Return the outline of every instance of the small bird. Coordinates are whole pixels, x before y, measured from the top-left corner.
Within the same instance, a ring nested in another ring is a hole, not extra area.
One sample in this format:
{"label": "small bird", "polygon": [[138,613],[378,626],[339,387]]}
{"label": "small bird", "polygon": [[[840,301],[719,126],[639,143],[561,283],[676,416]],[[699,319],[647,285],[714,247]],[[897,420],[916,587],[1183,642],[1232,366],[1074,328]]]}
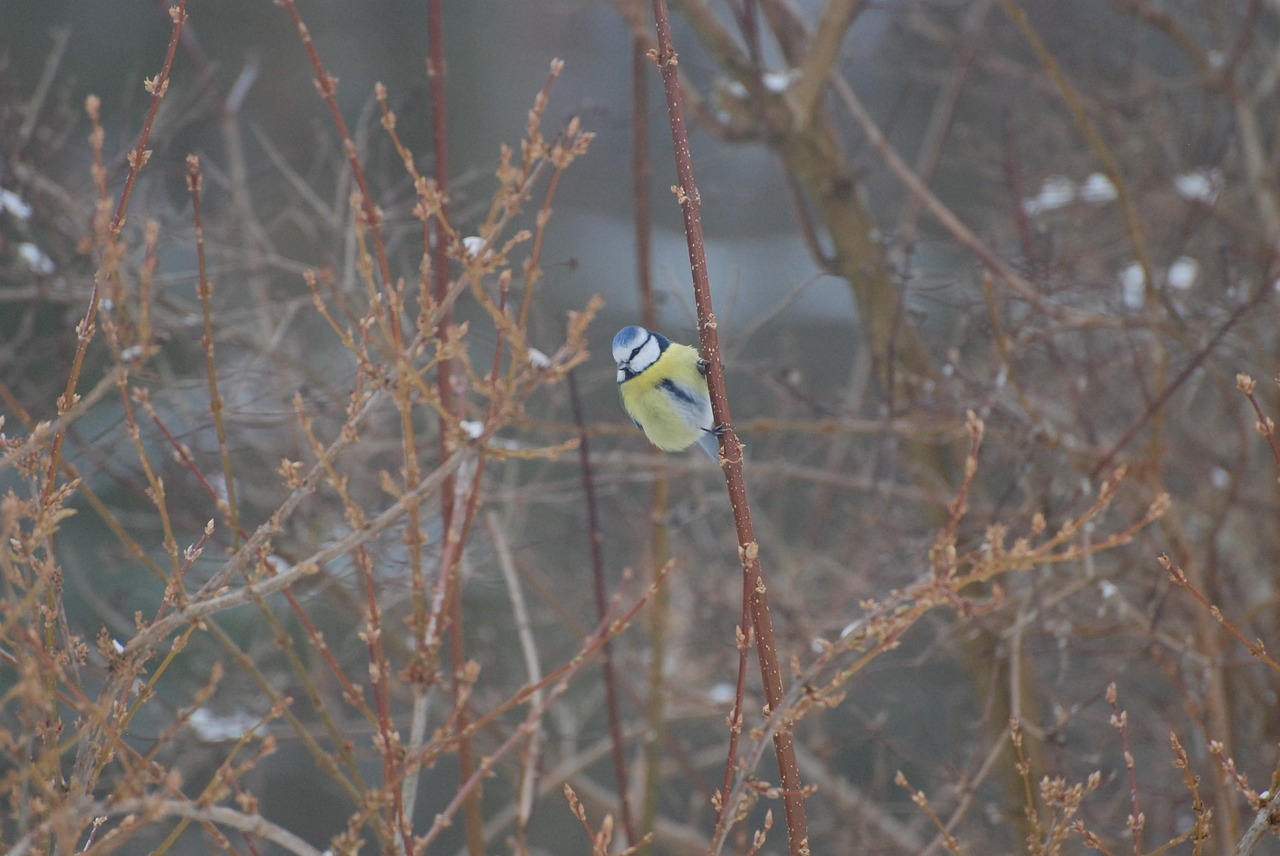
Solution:
{"label": "small bird", "polygon": [[718,460],[718,435],[723,432],[715,427],[706,377],[707,364],[693,347],[670,342],[666,337],[639,326],[626,326],[613,338],[612,349],[617,368],[617,379],[623,406],[629,416],[655,446],[667,451],[682,450],[697,442],[713,460]]}

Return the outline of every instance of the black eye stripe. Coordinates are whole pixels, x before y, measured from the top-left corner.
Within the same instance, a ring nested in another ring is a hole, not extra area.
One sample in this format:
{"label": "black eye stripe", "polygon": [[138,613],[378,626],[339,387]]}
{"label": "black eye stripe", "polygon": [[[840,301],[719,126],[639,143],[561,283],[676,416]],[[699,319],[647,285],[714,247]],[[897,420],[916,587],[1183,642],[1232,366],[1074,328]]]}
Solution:
{"label": "black eye stripe", "polygon": [[653,338],[651,333],[641,344],[633,349],[627,361],[633,360],[648,343]]}

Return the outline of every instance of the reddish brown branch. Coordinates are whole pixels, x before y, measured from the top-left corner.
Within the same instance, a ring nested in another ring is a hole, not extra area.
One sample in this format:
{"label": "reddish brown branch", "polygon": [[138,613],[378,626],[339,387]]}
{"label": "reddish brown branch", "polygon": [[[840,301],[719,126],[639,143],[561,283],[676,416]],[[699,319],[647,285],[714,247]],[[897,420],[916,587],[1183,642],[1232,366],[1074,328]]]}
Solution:
{"label": "reddish brown branch", "polygon": [[[435,329],[438,349],[447,352],[452,314],[445,305],[450,285],[448,210],[448,189],[449,183],[445,83],[447,65],[444,54],[442,6],[440,0],[428,0],[428,47],[427,70],[431,98],[432,140],[436,188],[441,203],[433,221],[423,220],[423,250],[430,258],[430,276],[435,304],[442,307]],[[460,680],[466,661],[464,624],[461,598],[456,590],[459,581],[450,566],[445,566],[451,590],[447,599],[451,609],[449,620],[450,656],[454,702],[458,710],[460,728],[466,728],[467,714],[460,695],[467,691]],[[485,853],[481,794],[478,788],[464,803],[464,819],[469,852],[475,856]],[[456,418],[451,360],[442,357],[437,364],[436,380],[441,410]],[[442,520],[446,531],[452,531],[455,486],[451,478],[444,486],[441,495]],[[456,443],[455,418],[444,418],[440,424],[440,458],[445,459]],[[475,767],[472,745],[468,738],[459,743],[460,777],[465,781],[473,775]],[[469,530],[474,510],[474,500],[468,509],[466,525]],[[473,501],[479,490],[478,477],[472,495]],[[434,225],[434,242],[430,241],[429,228]]]}
{"label": "reddish brown branch", "polygon": [[[783,688],[769,606],[748,500],[743,469],[742,444],[733,429],[718,342],[717,321],[713,312],[702,231],[699,194],[694,177],[678,73],[678,59],[673,46],[669,15],[665,0],[653,0],[658,46],[656,59],[664,85],[679,185],[675,190],[683,216],[699,321],[699,338],[703,357],[708,361],[707,377],[715,423],[723,430],[719,457],[733,511],[746,592],[750,592],[750,606],[767,706],[771,712],[783,699]],[[774,735],[791,853],[796,856],[810,852],[802,786],[790,727],[782,727]]]}
{"label": "reddish brown branch", "polygon": [[[574,372],[570,371],[567,376],[569,394],[574,420],[578,430],[580,471],[586,507],[592,566],[593,587],[598,621],[604,622],[609,610],[604,577],[604,563],[602,547],[603,533],[599,524],[594,479],[590,456],[589,437]],[[625,738],[621,721],[616,676],[613,663],[611,642],[605,641],[601,647],[601,659],[607,711],[622,824],[628,845],[633,847],[637,842],[636,826],[631,811],[625,748]]]}

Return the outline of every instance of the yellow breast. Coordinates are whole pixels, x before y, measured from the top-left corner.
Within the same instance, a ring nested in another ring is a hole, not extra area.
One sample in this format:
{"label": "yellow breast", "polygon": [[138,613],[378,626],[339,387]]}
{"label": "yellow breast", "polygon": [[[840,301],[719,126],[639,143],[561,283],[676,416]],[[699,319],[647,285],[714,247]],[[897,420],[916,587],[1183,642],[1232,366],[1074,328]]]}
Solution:
{"label": "yellow breast", "polygon": [[648,369],[620,384],[620,391],[624,407],[633,420],[637,422],[654,445],[667,451],[678,451],[688,447],[703,437],[713,424],[706,380],[698,368],[698,354],[692,347],[672,343]]}

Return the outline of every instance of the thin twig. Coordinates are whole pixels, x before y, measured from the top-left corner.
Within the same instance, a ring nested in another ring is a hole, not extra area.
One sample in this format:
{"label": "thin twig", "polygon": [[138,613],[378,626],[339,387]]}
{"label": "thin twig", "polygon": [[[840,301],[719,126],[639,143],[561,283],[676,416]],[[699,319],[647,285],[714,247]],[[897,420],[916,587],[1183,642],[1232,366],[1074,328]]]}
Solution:
{"label": "thin twig", "polygon": [[[485,518],[486,529],[492,542],[512,606],[513,616],[529,683],[536,685],[542,681],[542,675],[537,645],[532,629],[532,624],[513,558],[503,526],[494,512],[488,511]],[[529,742],[521,761],[522,771],[517,795],[516,814],[517,841],[523,845],[526,839],[534,801],[537,795],[536,785],[543,731],[539,727],[530,734]],[[533,706],[541,706],[546,695],[541,688],[530,695]]]}
{"label": "thin twig", "polygon": [[554,682],[541,704],[531,706],[526,718],[510,737],[481,762],[474,774],[462,783],[447,808],[436,816],[434,823],[424,836],[415,839],[415,846],[427,848],[448,825],[466,798],[489,773],[493,766],[522,740],[536,729],[549,708],[568,688],[573,678],[601,647],[628,627],[671,570],[670,564],[658,580],[643,593],[631,607],[615,619],[616,610],[601,624],[574,657],[537,684],[526,685],[506,702],[473,722],[465,732],[457,734],[454,740],[468,736],[509,709],[529,698],[536,692]]}
{"label": "thin twig", "polygon": [[1116,457],[1164,406],[1172,396],[1195,372],[1205,362],[1228,332],[1253,309],[1266,301],[1276,291],[1271,285],[1271,277],[1266,275],[1251,296],[1237,307],[1210,337],[1203,347],[1199,349],[1183,369],[1160,391],[1143,412],[1114,444],[1100,457],[1090,473],[1090,479],[1097,479],[1101,473],[1111,467]]}

